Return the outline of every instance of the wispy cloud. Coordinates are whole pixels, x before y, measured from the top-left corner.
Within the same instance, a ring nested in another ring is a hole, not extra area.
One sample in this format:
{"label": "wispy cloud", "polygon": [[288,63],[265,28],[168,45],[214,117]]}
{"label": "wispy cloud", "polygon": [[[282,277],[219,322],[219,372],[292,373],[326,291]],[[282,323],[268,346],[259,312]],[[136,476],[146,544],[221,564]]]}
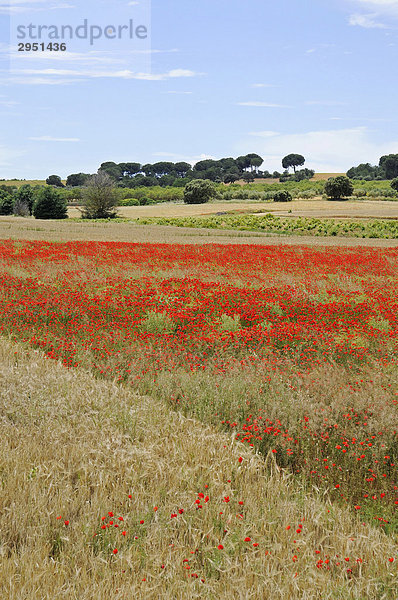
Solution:
{"label": "wispy cloud", "polygon": [[352,14],[349,18],[349,24],[352,26],[357,26],[362,27],[368,29],[384,29],[388,27],[377,20],[377,14]]}
{"label": "wispy cloud", "polygon": [[362,5],[368,6],[368,7],[383,13],[398,15],[398,0],[357,0],[358,3]]}
{"label": "wispy cloud", "polygon": [[273,103],[264,102],[260,101],[247,101],[245,102],[241,102],[237,103],[238,106],[255,107],[277,108],[291,108],[290,106]]}
{"label": "wispy cloud", "polygon": [[32,141],[49,142],[78,142],[81,140],[78,138],[62,138],[49,136],[47,135],[43,135],[45,136],[31,137],[27,138]]}
{"label": "wispy cloud", "polygon": [[10,0],[7,2],[0,2],[0,14],[18,14],[28,12],[36,12],[52,10],[76,8],[75,6],[66,2],[48,2],[48,0]]}
{"label": "wispy cloud", "polygon": [[191,95],[194,93],[191,91],[184,91],[170,90],[164,92],[165,94],[180,95]]}
{"label": "wispy cloud", "polygon": [[56,79],[61,77],[61,81],[65,82],[65,78],[80,78],[72,80],[75,81],[83,79],[109,78],[124,79],[128,80],[130,79],[150,81],[162,81],[171,79],[196,77],[201,74],[187,69],[174,69],[164,73],[146,73],[134,72],[128,69],[121,70],[69,69],[58,69],[48,68],[46,69],[23,69],[15,70],[11,73],[16,77],[11,80],[17,83],[37,83],[39,80],[32,81],[28,78],[35,78],[40,77],[40,83],[44,83],[55,84],[60,82]]}
{"label": "wispy cloud", "polygon": [[260,83],[255,83],[250,87],[257,88],[272,88],[276,87],[276,86],[272,84]]}
{"label": "wispy cloud", "polygon": [[13,108],[18,105],[20,104],[20,103],[14,100],[12,100],[3,95],[0,95],[0,106],[9,108]]}

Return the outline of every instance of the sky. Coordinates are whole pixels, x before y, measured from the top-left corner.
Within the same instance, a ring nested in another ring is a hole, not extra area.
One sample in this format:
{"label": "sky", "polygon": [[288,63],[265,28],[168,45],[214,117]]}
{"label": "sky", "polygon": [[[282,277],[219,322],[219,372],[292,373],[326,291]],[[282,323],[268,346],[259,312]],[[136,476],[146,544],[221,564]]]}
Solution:
{"label": "sky", "polygon": [[[162,160],[195,162],[204,158],[219,158],[256,152],[264,158],[263,170],[282,170],[282,157],[292,152],[305,155],[307,167],[320,172],[341,172],[364,161],[376,164],[383,153],[398,153],[397,78],[398,52],[398,0],[199,0],[9,0],[0,0],[0,178],[42,179],[51,174],[94,173],[103,161],[152,163]],[[18,44],[39,43],[38,51],[18,51]],[[66,43],[66,51],[46,50],[49,43]]]}

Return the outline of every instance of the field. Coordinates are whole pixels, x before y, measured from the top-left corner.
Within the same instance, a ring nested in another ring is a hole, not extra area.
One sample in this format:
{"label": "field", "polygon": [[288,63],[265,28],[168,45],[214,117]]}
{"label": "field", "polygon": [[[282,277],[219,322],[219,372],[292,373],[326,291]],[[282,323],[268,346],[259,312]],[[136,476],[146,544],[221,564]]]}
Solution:
{"label": "field", "polygon": [[[177,217],[204,216],[220,213],[237,214],[271,213],[277,216],[316,218],[356,219],[398,219],[398,203],[390,201],[354,201],[334,202],[317,199],[315,200],[299,200],[289,203],[267,203],[259,201],[255,202],[249,200],[243,201],[220,201],[199,205],[187,205],[175,203],[164,203],[156,205],[128,207],[128,206],[119,207],[120,216],[132,219],[139,218],[164,217],[168,218]],[[70,218],[78,218],[82,215],[77,208],[69,208],[69,214]]]}
{"label": "field", "polygon": [[313,237],[301,235],[282,235],[244,230],[244,231],[171,226],[172,225],[139,225],[134,220],[116,221],[37,221],[31,218],[9,217],[1,217],[0,222],[0,239],[15,239],[53,241],[57,242],[74,240],[87,241],[107,241],[155,243],[178,244],[242,244],[271,245],[297,245],[359,247],[398,247],[398,239],[356,238],[331,236],[327,237]]}
{"label": "field", "polygon": [[13,187],[13,186],[18,188],[22,186],[23,185],[30,185],[34,186],[39,185],[46,185],[46,184],[45,180],[0,180],[0,185],[10,186]]}
{"label": "field", "polygon": [[134,227],[129,223],[39,223],[11,219],[1,222],[1,235],[51,237],[58,242],[5,240],[0,243],[1,279],[1,403],[2,429],[0,511],[1,598],[221,598],[396,599],[398,595],[397,384],[397,249],[369,247],[308,247],[301,245],[264,245],[264,238],[234,238],[240,246],[223,237],[220,244],[181,245],[60,240],[78,235],[111,237],[120,228],[119,240],[140,231],[169,237],[169,228]]}

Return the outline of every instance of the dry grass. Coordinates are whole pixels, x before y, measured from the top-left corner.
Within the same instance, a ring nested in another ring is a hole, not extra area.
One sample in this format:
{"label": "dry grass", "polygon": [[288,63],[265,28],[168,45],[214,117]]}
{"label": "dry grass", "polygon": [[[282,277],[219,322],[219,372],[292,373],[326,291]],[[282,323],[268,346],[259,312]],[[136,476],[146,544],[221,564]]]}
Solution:
{"label": "dry grass", "polygon": [[333,246],[356,247],[360,246],[373,247],[398,247],[398,240],[327,237],[285,236],[273,236],[257,232],[246,232],[184,228],[167,226],[140,226],[126,222],[86,222],[62,221],[39,221],[31,218],[11,217],[0,217],[0,239],[55,241],[56,242],[76,240],[87,241],[109,241],[151,243],[197,244],[208,244],[212,243],[223,244],[298,245],[303,246]]}
{"label": "dry grass", "polygon": [[[315,181],[323,181],[329,179],[330,177],[334,177],[344,175],[346,175],[346,173],[316,173],[312,179],[310,180]],[[257,183],[263,183],[272,184],[279,183],[279,179],[271,178],[261,178],[254,181]],[[243,180],[239,180],[237,183],[243,186],[247,185],[247,183]]]}
{"label": "dry grass", "polygon": [[[388,563],[387,556],[396,556],[398,547],[381,532],[362,524],[347,512],[327,504],[276,470],[270,458],[267,464],[230,438],[169,410],[165,404],[134,395],[127,389],[97,379],[83,371],[70,371],[34,352],[1,339],[0,344],[1,377],[0,382],[1,421],[0,486],[0,597],[9,600],[46,599],[164,598],[177,599],[206,598],[361,599],[397,599],[396,563]],[[124,516],[125,538],[115,529],[102,538],[92,534],[101,533],[101,517],[110,511]],[[194,508],[198,492],[209,494],[211,500],[200,509]],[[332,570],[318,569],[314,564],[329,555],[333,560]],[[169,518],[181,506],[185,514]],[[304,525],[301,534],[293,533],[300,522]],[[226,494],[232,499],[227,505],[221,501]],[[111,552],[115,546],[119,551],[115,557]],[[250,543],[243,541],[246,536],[253,538]],[[225,549],[216,549],[221,541]]]}
{"label": "dry grass", "polygon": [[[199,205],[187,205],[175,203],[163,203],[155,205],[131,207],[119,207],[119,215],[127,218],[164,217],[176,217],[205,216],[221,212],[246,214],[255,213],[270,213],[280,216],[318,218],[376,219],[381,218],[398,219],[398,201],[376,201],[372,200],[360,201],[329,201],[316,198],[312,200],[295,200],[290,203],[286,203],[243,201],[215,202]],[[80,218],[81,214],[77,208],[69,208],[69,217]]]}
{"label": "dry grass", "polygon": [[[46,181],[44,180],[16,180],[18,181],[11,180],[8,180],[4,181],[0,181],[0,185],[13,186],[17,187],[18,188],[24,185],[30,185],[34,186],[39,185],[46,185]],[[63,181],[64,185],[67,181]]]}

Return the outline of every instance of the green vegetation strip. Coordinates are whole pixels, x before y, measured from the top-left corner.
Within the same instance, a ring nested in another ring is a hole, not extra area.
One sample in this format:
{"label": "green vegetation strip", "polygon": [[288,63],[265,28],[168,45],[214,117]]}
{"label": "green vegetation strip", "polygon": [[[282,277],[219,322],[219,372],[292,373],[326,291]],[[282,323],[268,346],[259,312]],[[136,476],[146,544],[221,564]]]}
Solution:
{"label": "green vegetation strip", "polygon": [[200,217],[170,218],[141,218],[136,220],[137,224],[148,225],[162,225],[193,228],[258,231],[281,235],[326,236],[392,239],[398,239],[398,221],[386,220],[356,221],[309,218],[281,218],[268,214],[263,216],[249,215],[231,215]]}

